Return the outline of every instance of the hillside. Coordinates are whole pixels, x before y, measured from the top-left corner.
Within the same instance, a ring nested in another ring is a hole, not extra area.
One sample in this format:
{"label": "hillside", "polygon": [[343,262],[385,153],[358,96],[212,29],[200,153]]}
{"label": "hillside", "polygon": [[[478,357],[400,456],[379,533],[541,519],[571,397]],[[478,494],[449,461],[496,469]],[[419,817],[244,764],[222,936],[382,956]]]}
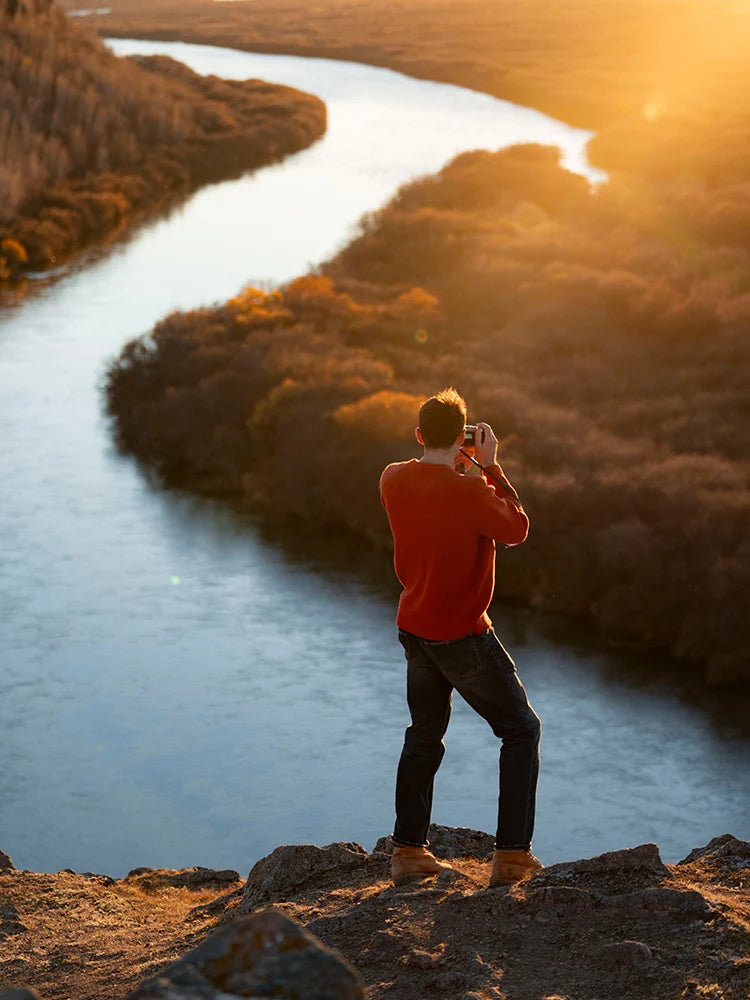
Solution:
{"label": "hillside", "polygon": [[[130,1000],[225,1000],[239,996],[288,998],[314,995],[321,1000],[421,1000],[433,996],[467,1000],[680,1000],[746,1000],[750,979],[750,845],[729,835],[718,837],[676,865],[664,865],[654,844],[553,865],[513,888],[486,889],[492,838],[474,831],[432,827],[433,849],[455,867],[438,878],[391,887],[387,837],[370,854],[357,844],[283,846],[255,864],[245,881],[235,871],[136,869],[123,879],[69,872],[41,874],[4,868],[0,873],[3,904],[1,986],[34,988],[43,1000],[117,1000],[133,989]],[[320,942],[352,963],[348,968]]]}
{"label": "hillside", "polygon": [[4,85],[0,120],[0,285],[60,262],[69,255],[181,197],[198,184],[267,163],[310,144],[325,131],[325,108],[320,100],[290,89],[256,81],[236,82],[201,77],[170,59],[117,59],[94,34],[53,7],[37,13],[0,9],[0,74]]}

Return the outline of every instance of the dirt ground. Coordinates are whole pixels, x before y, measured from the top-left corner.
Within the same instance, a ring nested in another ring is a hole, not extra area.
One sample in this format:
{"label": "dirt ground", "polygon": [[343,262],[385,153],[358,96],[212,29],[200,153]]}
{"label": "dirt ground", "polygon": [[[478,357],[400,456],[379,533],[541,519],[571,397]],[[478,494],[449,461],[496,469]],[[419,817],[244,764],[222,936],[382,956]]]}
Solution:
{"label": "dirt ground", "polygon": [[[301,882],[294,893],[263,883],[267,901],[349,958],[365,980],[369,1000],[415,1000],[433,996],[470,1000],[746,1000],[750,995],[750,844],[718,837],[713,849],[677,866],[662,866],[655,849],[640,848],[548,868],[513,888],[487,889],[489,861],[473,856],[450,859],[455,870],[394,889],[389,880],[389,856],[381,851],[356,858],[355,866],[329,867]],[[0,987],[33,987],[44,1000],[116,1000],[185,953],[241,910],[246,883],[234,873],[191,869],[182,872],[139,870],[122,879],[70,873],[44,874],[6,870],[0,873]]]}

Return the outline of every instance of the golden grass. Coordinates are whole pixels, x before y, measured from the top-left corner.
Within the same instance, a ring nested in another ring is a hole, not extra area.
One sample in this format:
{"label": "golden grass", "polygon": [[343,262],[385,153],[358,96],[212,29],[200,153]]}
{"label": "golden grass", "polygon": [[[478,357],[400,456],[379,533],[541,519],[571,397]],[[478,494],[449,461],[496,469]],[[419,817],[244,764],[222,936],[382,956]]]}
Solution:
{"label": "golden grass", "polygon": [[[671,0],[493,0],[319,0],[314,5],[301,0],[255,0],[251,3],[217,3],[212,0],[111,0],[112,13],[90,19],[100,33],[201,41],[251,50],[329,56],[389,66],[420,77],[453,82],[539,108],[578,125],[600,127],[625,115],[651,114],[664,107],[690,109],[743,101],[750,62],[750,7],[733,0]],[[62,6],[74,7],[78,0],[64,0]]]}

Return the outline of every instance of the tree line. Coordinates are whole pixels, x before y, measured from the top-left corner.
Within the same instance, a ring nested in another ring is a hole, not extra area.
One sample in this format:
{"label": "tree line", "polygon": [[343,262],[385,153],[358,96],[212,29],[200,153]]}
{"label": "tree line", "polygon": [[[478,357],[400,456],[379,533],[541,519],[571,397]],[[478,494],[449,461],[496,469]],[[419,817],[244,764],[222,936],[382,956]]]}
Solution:
{"label": "tree line", "polygon": [[186,193],[194,185],[271,161],[307,145],[325,131],[325,107],[319,100],[294,90],[253,81],[235,82],[199,76],[172,60],[160,57],[117,59],[94,34],[72,22],[57,8],[29,13],[0,8],[0,77],[4,81],[0,112],[0,282],[20,277],[27,269],[47,267],[133,218]]}

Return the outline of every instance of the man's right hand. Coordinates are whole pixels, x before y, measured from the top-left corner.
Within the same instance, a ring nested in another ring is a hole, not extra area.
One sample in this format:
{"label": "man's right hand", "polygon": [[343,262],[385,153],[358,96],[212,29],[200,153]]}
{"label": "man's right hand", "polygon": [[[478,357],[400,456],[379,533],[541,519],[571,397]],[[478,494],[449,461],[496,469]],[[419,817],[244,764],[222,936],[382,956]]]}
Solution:
{"label": "man's right hand", "polygon": [[482,466],[486,466],[497,464],[497,455],[498,441],[490,425],[486,423],[477,423],[477,438],[475,456]]}

